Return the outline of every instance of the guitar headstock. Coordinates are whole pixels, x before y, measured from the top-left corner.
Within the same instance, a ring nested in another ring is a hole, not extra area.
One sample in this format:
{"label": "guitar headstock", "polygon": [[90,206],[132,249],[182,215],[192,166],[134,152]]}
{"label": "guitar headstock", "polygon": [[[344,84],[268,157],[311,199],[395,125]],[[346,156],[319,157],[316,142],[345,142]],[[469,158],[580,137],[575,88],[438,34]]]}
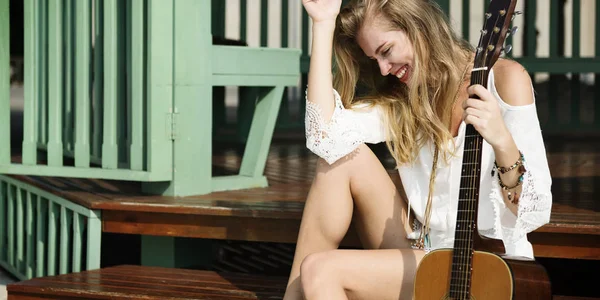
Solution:
{"label": "guitar headstock", "polygon": [[508,53],[512,47],[510,46],[504,47],[504,42],[507,36],[516,32],[516,27],[509,30],[510,23],[512,22],[513,16],[520,13],[514,11],[517,0],[492,0],[489,5],[485,17],[484,23],[476,53],[474,64],[474,69],[485,68],[488,70],[493,66],[503,51]]}

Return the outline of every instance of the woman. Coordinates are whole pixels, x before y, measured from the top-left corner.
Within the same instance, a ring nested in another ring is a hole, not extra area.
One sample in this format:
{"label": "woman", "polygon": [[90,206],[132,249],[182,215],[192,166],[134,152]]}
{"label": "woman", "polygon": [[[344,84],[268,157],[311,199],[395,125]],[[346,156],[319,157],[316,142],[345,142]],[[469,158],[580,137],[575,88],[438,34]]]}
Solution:
{"label": "woman", "polygon": [[[307,93],[306,135],[308,148],[321,157],[304,210],[293,264],[285,299],[412,299],[414,272],[427,250],[453,246],[465,129],[471,123],[484,139],[482,162],[478,225],[481,234],[503,240],[507,254],[534,257],[526,234],[548,222],[552,199],[550,191],[551,180],[535,106],[531,81],[525,69],[514,61],[500,59],[489,74],[488,89],[480,85],[469,86],[474,54],[470,46],[453,33],[442,12],[433,0],[355,0],[340,10],[341,0],[302,0],[313,23],[312,51]],[[407,199],[403,199],[381,163],[364,143],[376,143],[385,141],[395,159]],[[349,227],[354,214],[357,231],[366,250],[336,250]],[[411,229],[406,201],[418,222],[429,226],[407,235]],[[356,86],[365,87],[363,95],[355,95]],[[332,53],[335,59],[335,76],[332,76]],[[431,208],[430,217],[425,213],[429,200]],[[468,98],[476,94],[480,99]]]}

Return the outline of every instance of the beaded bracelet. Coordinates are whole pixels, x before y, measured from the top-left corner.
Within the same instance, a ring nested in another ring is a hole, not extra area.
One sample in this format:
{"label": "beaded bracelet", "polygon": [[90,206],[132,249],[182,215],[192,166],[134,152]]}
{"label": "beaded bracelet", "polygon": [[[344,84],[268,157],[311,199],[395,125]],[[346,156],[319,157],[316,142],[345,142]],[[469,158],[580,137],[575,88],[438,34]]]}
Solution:
{"label": "beaded bracelet", "polygon": [[[527,171],[524,166],[523,163],[525,160],[523,155],[521,151],[519,151],[520,155],[519,159],[516,163],[511,166],[507,168],[498,167],[496,163],[495,164],[496,169],[498,169],[498,181],[500,186],[503,190],[507,191],[508,200],[513,204],[518,204],[519,199],[519,195],[516,191],[514,192],[510,191],[521,185],[523,181],[524,175]],[[518,170],[520,174],[518,181],[514,186],[507,186],[503,183],[500,175],[505,173],[516,168],[517,166],[520,168]]]}
{"label": "beaded bracelet", "polygon": [[[524,159],[524,157],[521,151],[519,151],[519,159],[512,165],[508,167],[499,167],[495,161],[494,164],[497,170],[502,174],[504,174],[518,167],[522,167]],[[525,172],[520,170],[519,169],[520,173],[524,173]]]}

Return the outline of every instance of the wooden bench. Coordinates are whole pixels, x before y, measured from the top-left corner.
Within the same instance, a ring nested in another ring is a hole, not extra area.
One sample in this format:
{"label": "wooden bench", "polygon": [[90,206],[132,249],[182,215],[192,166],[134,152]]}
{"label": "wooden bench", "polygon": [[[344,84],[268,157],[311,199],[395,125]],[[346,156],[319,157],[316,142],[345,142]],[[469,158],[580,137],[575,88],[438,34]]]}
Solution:
{"label": "wooden bench", "polygon": [[[66,299],[70,300],[81,299],[197,299],[215,300],[236,299],[263,299],[268,300],[283,299],[287,279],[283,277],[269,277],[230,273],[219,273],[207,271],[124,265],[96,270],[28,280],[7,285],[8,300]],[[594,300],[599,298],[589,298],[565,296],[554,296],[553,300]]]}

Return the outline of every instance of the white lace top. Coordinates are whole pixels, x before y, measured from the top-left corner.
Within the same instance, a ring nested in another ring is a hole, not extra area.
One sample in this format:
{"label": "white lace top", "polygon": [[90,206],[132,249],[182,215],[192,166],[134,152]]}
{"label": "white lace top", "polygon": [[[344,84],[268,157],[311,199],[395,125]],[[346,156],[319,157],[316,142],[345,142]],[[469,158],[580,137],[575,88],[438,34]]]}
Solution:
{"label": "white lace top", "polygon": [[[551,186],[551,179],[537,114],[535,103],[523,106],[511,106],[501,99],[495,88],[493,71],[489,73],[488,87],[491,93],[496,96],[506,125],[518,147],[524,155],[526,172],[524,176],[517,217],[505,205],[497,179],[497,175],[491,175],[495,159],[492,147],[484,140],[483,144],[478,225],[480,233],[486,236],[503,240],[507,255],[522,256],[533,258],[533,251],[526,234],[549,222],[552,203]],[[364,104],[347,109],[343,106],[339,94],[334,89],[335,111],[327,123],[321,115],[319,106],[307,100],[306,125],[307,147],[330,164],[353,151],[362,143],[378,143],[386,140],[382,109],[376,106],[368,107]],[[464,121],[460,126],[458,135],[454,140],[458,150],[456,156],[452,158],[449,165],[440,158],[432,203],[431,227],[430,236],[431,249],[452,248],[457,212],[463,148],[466,125]],[[428,187],[433,159],[433,143],[423,146],[415,164],[399,165],[399,172],[409,203],[419,222],[423,222],[428,193]]]}

